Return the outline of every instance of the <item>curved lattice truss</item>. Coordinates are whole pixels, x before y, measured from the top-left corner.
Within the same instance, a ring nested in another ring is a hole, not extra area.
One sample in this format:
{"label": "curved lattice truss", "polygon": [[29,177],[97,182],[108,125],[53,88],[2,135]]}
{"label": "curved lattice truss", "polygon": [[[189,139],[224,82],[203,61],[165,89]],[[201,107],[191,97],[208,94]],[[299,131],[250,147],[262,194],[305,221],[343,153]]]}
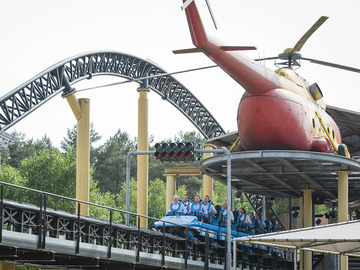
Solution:
{"label": "curved lattice truss", "polygon": [[[133,56],[117,52],[108,51],[104,52],[93,52],[81,54],[64,60],[50,67],[4,96],[0,100],[0,130],[4,131],[9,128],[56,95],[63,91],[64,95],[72,91],[72,85],[84,79],[90,79],[94,76],[101,75],[113,75],[133,80],[150,76],[162,74],[166,74],[166,72],[154,63]],[[194,95],[185,87],[171,76],[166,75],[161,77],[152,78],[145,81],[137,81],[141,84],[156,92],[179,110],[191,121],[206,138],[211,138],[226,134],[221,126]]]}

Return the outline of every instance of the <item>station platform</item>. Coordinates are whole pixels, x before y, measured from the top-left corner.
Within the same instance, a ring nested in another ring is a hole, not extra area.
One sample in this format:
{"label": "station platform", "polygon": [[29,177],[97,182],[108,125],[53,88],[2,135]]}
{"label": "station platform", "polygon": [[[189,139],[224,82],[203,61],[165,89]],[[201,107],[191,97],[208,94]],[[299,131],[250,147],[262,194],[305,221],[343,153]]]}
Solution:
{"label": "station platform", "polygon": [[[266,151],[248,151],[231,153],[231,184],[234,189],[238,191],[253,194],[275,197],[298,198],[301,194],[301,190],[309,189],[313,189],[316,195],[325,200],[337,201],[338,195],[338,171],[346,171],[350,172],[348,176],[348,197],[350,202],[359,200],[360,182],[360,159],[343,157],[338,155],[317,152],[301,151],[268,150]],[[205,174],[225,184],[227,180],[227,176],[226,169],[227,159],[226,155],[216,155],[201,162],[200,171]]]}

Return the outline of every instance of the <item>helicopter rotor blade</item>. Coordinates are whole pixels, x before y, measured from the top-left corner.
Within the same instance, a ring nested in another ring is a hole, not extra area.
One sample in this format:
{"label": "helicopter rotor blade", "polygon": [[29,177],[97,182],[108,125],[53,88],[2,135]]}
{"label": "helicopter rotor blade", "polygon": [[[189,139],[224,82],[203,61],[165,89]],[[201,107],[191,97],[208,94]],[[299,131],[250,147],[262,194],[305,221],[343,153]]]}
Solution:
{"label": "helicopter rotor blade", "polygon": [[191,2],[195,1],[193,0],[187,0],[181,7],[182,10],[184,10],[189,6],[187,5],[191,4]]}
{"label": "helicopter rotor blade", "polygon": [[291,53],[295,53],[300,51],[303,46],[310,36],[324,23],[329,17],[325,16],[321,16],[315,23],[300,39],[296,44],[292,50]]}
{"label": "helicopter rotor blade", "polygon": [[353,72],[360,73],[360,69],[355,68],[347,66],[337,64],[323,61],[318,60],[309,58],[302,58],[304,57],[300,58],[304,60],[310,61],[310,63],[313,63],[322,65],[331,67],[345,70]]}
{"label": "helicopter rotor blade", "polygon": [[209,10],[211,16],[215,27],[217,30],[217,25],[214,14],[213,14],[209,0],[205,0]]}
{"label": "helicopter rotor blade", "polygon": [[254,61],[258,61],[269,60],[274,60],[279,58],[277,55],[276,57],[272,57],[262,58],[254,59]]}

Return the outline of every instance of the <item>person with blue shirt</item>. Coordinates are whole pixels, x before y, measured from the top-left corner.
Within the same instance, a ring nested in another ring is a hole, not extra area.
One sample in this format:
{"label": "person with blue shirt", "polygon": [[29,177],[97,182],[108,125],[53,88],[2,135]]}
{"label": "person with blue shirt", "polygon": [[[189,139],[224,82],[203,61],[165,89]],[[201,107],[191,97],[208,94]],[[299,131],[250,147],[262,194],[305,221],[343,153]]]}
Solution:
{"label": "person with blue shirt", "polygon": [[259,225],[260,232],[266,232],[266,224],[264,219],[256,212],[255,211],[255,216],[258,221]]}
{"label": "person with blue shirt", "polygon": [[[227,212],[228,214],[227,207],[227,202],[223,202],[222,207],[223,208],[222,211],[222,216],[224,217],[224,221],[226,224],[227,216]],[[234,216],[232,211],[229,211],[231,215],[231,221],[233,224],[234,220]]]}
{"label": "person with blue shirt", "polygon": [[206,215],[206,222],[209,223],[209,218],[211,214],[214,218],[217,213],[217,212],[214,205],[213,204],[208,195],[205,195],[204,197],[204,201],[203,203],[206,209],[207,213],[207,215],[204,211],[200,211],[200,214],[202,214]]}
{"label": "person with blue shirt", "polygon": [[200,196],[196,195],[195,196],[194,200],[195,199],[194,203],[191,204],[190,207],[188,214],[188,215],[192,215],[197,216],[200,221],[200,212],[205,213],[205,215],[207,215],[207,211],[205,206],[204,205],[201,201]]}
{"label": "person with blue shirt", "polygon": [[246,212],[244,208],[245,207],[241,207],[239,210],[240,215],[241,227],[241,228],[245,229],[246,234],[251,227],[251,223],[252,223],[250,219],[250,217]]}
{"label": "person with blue shirt", "polygon": [[192,200],[191,202],[190,198],[188,194],[185,194],[183,198],[183,202],[187,209],[187,212],[189,212],[191,204],[192,204]]}
{"label": "person with blue shirt", "polygon": [[181,202],[180,203],[180,199],[178,195],[174,195],[173,200],[173,202],[171,204],[167,214],[166,215],[168,216],[175,215],[179,215],[187,214],[187,209],[185,205]]}

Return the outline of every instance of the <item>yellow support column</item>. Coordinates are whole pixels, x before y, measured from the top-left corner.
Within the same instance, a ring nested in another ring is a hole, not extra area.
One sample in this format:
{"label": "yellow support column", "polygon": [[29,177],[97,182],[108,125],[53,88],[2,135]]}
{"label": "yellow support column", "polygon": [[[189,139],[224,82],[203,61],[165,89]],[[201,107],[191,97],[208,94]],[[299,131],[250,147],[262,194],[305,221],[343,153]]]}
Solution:
{"label": "yellow support column", "polygon": [[[208,195],[211,200],[213,199],[213,178],[210,177],[204,174],[203,177],[203,197],[206,195]],[[204,153],[203,156],[204,159],[208,158],[213,156],[213,153]],[[210,145],[204,145],[205,149],[212,149],[214,148]]]}
{"label": "yellow support column", "polygon": [[[299,226],[300,228],[304,228],[304,222],[303,224],[304,216],[304,212],[303,197],[302,195],[299,199],[299,214],[300,222]],[[300,270],[304,270],[304,251],[300,250]]]}
{"label": "yellow support column", "polygon": [[[312,203],[312,192],[315,190],[309,189],[305,190],[302,190],[304,197],[303,195],[304,204],[303,211],[304,217],[303,221],[304,223],[304,227],[312,227],[313,222]],[[307,269],[312,269],[312,252],[310,251],[304,251],[303,262],[304,260],[303,264],[304,270]]]}
{"label": "yellow support column", "polygon": [[302,195],[299,199],[299,216],[300,222],[299,226],[300,228],[304,228],[304,212],[303,207],[304,209],[303,201],[303,197]]}
{"label": "yellow support column", "polygon": [[168,210],[173,200],[173,198],[176,193],[176,179],[177,175],[175,174],[164,174],[165,177],[166,175],[166,213]]}
{"label": "yellow support column", "polygon": [[[143,215],[148,215],[148,155],[138,155],[137,158],[137,213]],[[149,91],[149,89],[143,88],[138,89],[139,94],[138,105],[138,151],[148,151],[148,101],[147,94]],[[140,227],[148,229],[148,222],[146,218],[140,218]]]}
{"label": "yellow support column", "polygon": [[[66,97],[67,100],[77,120],[77,162],[76,185],[76,199],[84,201],[89,202],[89,189],[90,167],[90,100],[85,98],[77,99],[74,93]],[[89,216],[89,206],[86,204],[81,204],[80,214],[85,216]],[[76,211],[78,209],[76,206]]]}
{"label": "yellow support column", "polygon": [[15,265],[11,264],[7,264],[3,261],[0,261],[0,270],[13,270],[15,269]]}
{"label": "yellow support column", "polygon": [[[348,221],[348,177],[349,171],[337,171],[338,177],[338,222],[343,222]],[[340,262],[341,266],[340,269],[343,270],[347,270],[348,268],[348,256],[340,256]]]}
{"label": "yellow support column", "polygon": [[[77,136],[77,170],[76,193],[76,199],[84,201],[89,202],[89,189],[90,167],[90,99],[83,98],[79,100],[82,115],[79,121],[78,119]],[[84,204],[81,205],[80,214],[85,216],[89,216],[89,205]]]}

